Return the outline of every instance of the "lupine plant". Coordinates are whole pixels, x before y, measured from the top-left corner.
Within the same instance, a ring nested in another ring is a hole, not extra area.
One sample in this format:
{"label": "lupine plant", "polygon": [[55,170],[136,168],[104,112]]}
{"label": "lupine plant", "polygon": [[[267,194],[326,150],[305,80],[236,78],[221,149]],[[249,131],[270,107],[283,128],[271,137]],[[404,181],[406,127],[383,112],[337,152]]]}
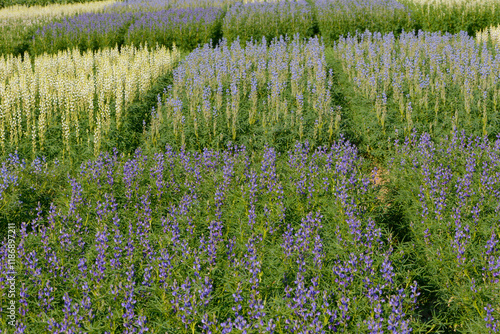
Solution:
{"label": "lupine plant", "polygon": [[181,49],[186,50],[192,50],[200,45],[210,42],[210,40],[218,41],[220,37],[220,29],[223,12],[220,8],[209,7],[203,8],[169,9],[151,12],[147,11],[141,13],[130,26],[125,36],[124,43],[127,45],[140,45],[146,43],[150,45],[158,44],[171,48],[174,44]]}
{"label": "lupine plant", "polygon": [[354,35],[356,32],[361,33],[366,30],[385,33],[390,32],[398,33],[404,30],[408,31],[413,29],[413,25],[410,13],[406,6],[396,0],[319,0],[314,2],[317,21],[320,33],[327,44],[337,40],[341,36],[347,37],[348,34]]}
{"label": "lupine plant", "polygon": [[150,51],[147,47],[121,47],[123,48],[106,49],[96,52],[88,51],[82,54],[77,50],[60,52],[56,55],[46,55],[38,56],[32,61],[26,53],[24,60],[19,57],[0,58],[0,149],[4,154],[18,150],[25,154],[37,155],[55,149],[67,153],[76,149],[81,152],[87,150],[99,152],[102,142],[106,140],[110,131],[120,128],[125,118],[128,105],[135,99],[150,88],[155,79],[171,70],[179,58],[179,52],[175,48],[171,51],[162,46]]}
{"label": "lupine plant", "polygon": [[[429,0],[335,0],[301,1],[219,0],[129,0],[88,5],[88,12],[71,6],[48,7],[34,15],[32,10],[0,9],[0,52],[14,54],[0,56],[0,315],[0,333],[340,333],[498,333],[500,329],[500,111],[500,48],[494,27],[500,23],[499,1]],[[16,326],[8,325],[4,316],[10,287],[7,227],[16,226]],[[461,33],[455,35],[428,32],[406,33],[421,27]],[[175,45],[192,51],[183,61]]]}
{"label": "lupine plant", "polygon": [[[17,6],[34,7],[47,6],[62,5],[78,3],[98,2],[94,0],[0,0],[0,8]],[[92,6],[92,4],[89,5]]]}
{"label": "lupine plant", "polygon": [[18,5],[0,9],[0,54],[22,54],[30,47],[28,42],[36,30],[56,19],[88,12],[98,12],[102,11],[109,5],[115,2],[115,0],[104,1],[81,4],[83,3],[60,5],[62,4],[54,4],[46,6],[37,6],[29,7],[25,5]]}
{"label": "lupine plant", "polygon": [[410,10],[415,26],[416,30],[422,30],[432,32],[446,32],[454,34],[464,31],[468,32],[472,36],[476,32],[490,26],[500,24],[500,4],[494,0],[399,0]]}
{"label": "lupine plant", "polygon": [[225,8],[237,2],[236,0],[171,0],[167,1],[163,0],[127,0],[118,2],[117,2],[109,7],[114,11],[118,11],[123,10],[127,11],[132,10],[145,11],[149,10],[151,11],[167,9],[193,8],[206,8],[210,7]]}
{"label": "lupine plant", "polygon": [[149,4],[150,6],[133,3],[124,7],[117,4],[110,5],[105,13],[87,13],[54,21],[38,29],[32,38],[30,49],[31,54],[54,53],[60,50],[77,47],[81,50],[96,50],[100,48],[127,45],[140,45],[146,43],[153,46],[157,44],[162,46],[171,47],[175,42],[181,49],[192,50],[200,44],[208,43],[212,39],[216,42],[220,39],[221,29],[221,21],[224,13],[223,9],[216,7],[194,8],[177,8],[172,5],[162,7],[172,7],[167,9]]}
{"label": "lupine plant", "polygon": [[500,50],[498,46],[491,48],[485,43],[479,44],[465,33],[456,35],[420,32],[418,34],[406,33],[397,38],[392,34],[369,33],[341,39],[335,43],[334,52],[341,63],[344,72],[358,93],[371,102],[372,109],[366,113],[355,115],[355,122],[361,124],[360,128],[371,136],[370,144],[384,140],[386,131],[394,131],[395,128],[409,136],[413,128],[440,135],[464,129],[470,134],[495,136],[500,130],[500,82],[498,74],[500,70]]}
{"label": "lupine plant", "polygon": [[477,137],[456,133],[435,143],[426,132],[419,137],[415,132],[404,141],[395,140],[392,149],[393,153],[387,174],[391,185],[396,192],[396,202],[405,208],[405,219],[409,229],[408,251],[415,262],[415,272],[420,271],[427,283],[428,289],[433,289],[436,295],[432,305],[438,315],[433,320],[436,329],[455,330],[465,333],[497,333],[500,329],[500,249],[499,245],[500,225],[500,135],[496,141],[490,141],[485,137]]}
{"label": "lupine plant", "polygon": [[264,37],[269,41],[276,37],[283,35],[293,36],[298,33],[301,37],[311,37],[313,34],[313,16],[309,6],[304,0],[298,1],[290,1],[251,3],[242,4],[238,3],[230,7],[225,17],[222,29],[224,37],[230,42],[234,41],[239,37],[240,42],[244,45],[248,40],[259,41]]}
{"label": "lupine plant", "polygon": [[51,201],[55,198],[57,193],[61,192],[66,187],[67,169],[65,165],[61,165],[56,158],[49,164],[44,157],[31,160],[21,159],[17,153],[5,155],[0,164],[0,236],[2,240],[7,234],[7,225],[16,226],[22,221],[28,221],[36,212],[35,208],[39,208],[45,210],[49,209]]}
{"label": "lupine plant", "polygon": [[[298,143],[288,154],[280,155],[270,146],[251,156],[245,148],[230,145],[223,151],[186,152],[169,148],[148,157],[139,149],[130,157],[109,152],[82,164],[77,174],[67,176],[67,186],[48,208],[34,207],[31,220],[20,223],[17,250],[19,258],[18,277],[23,277],[20,292],[17,332],[65,332],[152,333],[176,332],[185,333],[284,333],[369,332],[410,333],[417,323],[411,314],[418,303],[418,287],[406,273],[398,270],[403,261],[393,250],[392,239],[377,227],[369,216],[376,192],[371,183],[360,171],[363,162],[354,146],[341,139],[330,147],[314,149],[307,143]],[[48,172],[45,164],[37,164],[31,167],[16,168],[27,178]],[[6,242],[0,248],[1,286],[5,286]],[[15,185],[4,181],[3,192],[15,198]],[[14,155],[10,159],[9,166],[22,163]],[[5,306],[6,290],[0,289],[0,300]]]}
{"label": "lupine plant", "polygon": [[61,50],[71,49],[76,47],[82,50],[90,49],[95,51],[100,48],[109,47],[114,47],[117,45],[122,45],[125,32],[138,14],[134,12],[107,12],[103,13],[88,13],[82,14],[72,17],[67,17],[50,23],[37,30],[32,38],[30,52],[36,55],[46,53],[56,53]]}
{"label": "lupine plant", "polygon": [[15,200],[11,200],[6,197],[6,193],[8,189],[12,189],[9,193],[16,193],[16,191],[12,191],[18,184],[20,173],[22,173],[26,167],[26,161],[21,161],[17,154],[10,154],[7,159],[1,163],[0,171],[1,175],[0,192],[0,207],[3,211],[7,205],[11,202],[15,202]]}
{"label": "lupine plant", "polygon": [[116,0],[108,0],[104,1],[99,1],[88,3],[58,4],[53,4],[46,6],[36,5],[38,6],[17,5],[10,7],[0,9],[0,17],[2,20],[12,20],[23,19],[25,23],[35,19],[60,18],[88,12],[99,12],[116,2]]}
{"label": "lupine plant", "polygon": [[500,45],[500,25],[496,26],[492,26],[484,29],[480,31],[476,34],[476,40],[478,43],[482,43],[490,41],[494,44],[499,45]]}
{"label": "lupine plant", "polygon": [[332,103],[331,93],[332,87],[332,73],[327,72],[324,54],[324,47],[316,37],[305,41],[296,37],[292,40],[280,38],[272,41],[269,47],[264,39],[261,44],[251,42],[243,49],[238,40],[229,45],[225,40],[214,48],[207,44],[188,55],[174,71],[173,84],[165,89],[157,107],[153,110],[149,142],[155,143],[159,140],[193,148],[213,147],[229,141],[238,141],[246,144],[263,146],[265,142],[291,147],[295,140],[309,138],[310,140],[331,142],[335,137],[340,119],[340,112]]}

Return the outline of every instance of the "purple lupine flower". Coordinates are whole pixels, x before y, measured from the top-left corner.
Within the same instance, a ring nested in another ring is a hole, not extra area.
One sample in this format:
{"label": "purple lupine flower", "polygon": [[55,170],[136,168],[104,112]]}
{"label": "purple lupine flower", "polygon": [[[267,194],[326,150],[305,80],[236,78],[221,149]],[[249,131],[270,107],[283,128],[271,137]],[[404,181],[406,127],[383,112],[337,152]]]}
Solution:
{"label": "purple lupine flower", "polygon": [[147,333],[149,330],[148,326],[147,328],[146,325],[146,317],[144,316],[139,316],[138,315],[136,324],[139,329],[139,334]]}
{"label": "purple lupine flower", "polygon": [[25,317],[27,313],[29,310],[27,299],[28,298],[30,297],[28,293],[27,288],[24,282],[21,284],[20,293],[20,297],[19,304],[20,302],[19,310],[19,314],[22,316],[20,317]]}
{"label": "purple lupine flower", "polygon": [[135,332],[135,327],[133,327],[133,320],[135,317],[134,306],[137,301],[135,299],[135,284],[134,280],[135,274],[134,266],[132,264],[126,272],[127,276],[127,282],[125,286],[125,296],[124,300],[121,304],[122,307],[124,307],[125,311],[122,316],[124,319],[124,326],[128,332]]}
{"label": "purple lupine flower", "polygon": [[495,320],[494,316],[493,318],[493,313],[494,309],[489,303],[484,309],[486,312],[486,316],[484,319],[486,322],[486,327],[490,329],[490,333],[495,333],[499,331],[500,329],[500,320]]}

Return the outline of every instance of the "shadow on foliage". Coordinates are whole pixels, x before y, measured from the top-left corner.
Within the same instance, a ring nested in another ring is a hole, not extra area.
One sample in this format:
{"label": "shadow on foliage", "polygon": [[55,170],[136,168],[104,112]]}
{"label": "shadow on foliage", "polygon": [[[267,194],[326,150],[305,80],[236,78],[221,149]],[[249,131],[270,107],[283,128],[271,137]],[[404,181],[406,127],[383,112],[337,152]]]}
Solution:
{"label": "shadow on foliage", "polygon": [[110,134],[110,142],[105,148],[106,150],[110,150],[115,146],[121,153],[133,153],[141,144],[142,134],[147,131],[151,123],[151,116],[152,108],[156,106],[158,102],[158,95],[162,94],[165,88],[172,84],[173,80],[173,73],[172,71],[167,74],[158,78],[151,89],[134,102],[128,107],[120,129],[114,129]]}
{"label": "shadow on foliage", "polygon": [[418,307],[415,311],[414,314],[422,323],[426,333],[453,333],[452,326],[449,317],[449,310],[443,301],[443,297],[439,290],[439,287],[432,283],[427,279],[428,275],[425,271],[426,264],[419,261],[415,253],[414,243],[410,225],[411,223],[405,210],[408,205],[404,200],[405,195],[393,187],[389,185],[381,188],[378,199],[379,203],[376,207],[373,217],[376,224],[389,232],[393,237],[395,244],[395,248],[394,253],[399,252],[404,255],[404,261],[405,271],[407,270],[413,274],[412,278],[416,281],[419,288]]}
{"label": "shadow on foliage", "polygon": [[[51,207],[51,203],[55,203],[65,187],[61,185],[67,182],[66,179],[64,168],[60,168],[54,176],[47,177],[43,175],[37,175],[28,168],[23,172],[24,176],[19,179],[19,185],[11,192],[3,194],[8,197],[5,202],[5,207],[1,208],[0,213],[0,239],[6,237],[8,224],[12,224],[16,226],[16,232],[17,236],[22,222],[28,223],[37,217],[39,210],[44,218],[47,216]],[[27,226],[27,232],[31,231],[31,226]]]}

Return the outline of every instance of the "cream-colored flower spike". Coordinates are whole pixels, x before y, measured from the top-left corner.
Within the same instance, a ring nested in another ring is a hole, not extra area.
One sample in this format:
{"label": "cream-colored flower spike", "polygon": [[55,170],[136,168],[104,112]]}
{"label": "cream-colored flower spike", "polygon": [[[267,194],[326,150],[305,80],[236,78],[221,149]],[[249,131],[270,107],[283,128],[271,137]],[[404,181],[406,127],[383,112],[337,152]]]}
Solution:
{"label": "cream-colored flower spike", "polygon": [[477,33],[476,38],[477,42],[480,43],[484,41],[487,41],[490,37],[492,41],[492,42],[497,44],[500,45],[500,25],[496,27],[490,27],[483,30]]}
{"label": "cream-colored flower spike", "polygon": [[[52,126],[60,127],[65,150],[69,151],[72,143],[94,143],[93,150],[98,153],[101,142],[109,131],[113,123],[119,129],[129,104],[148,90],[158,77],[172,70],[180,56],[175,46],[171,52],[164,47],[157,47],[151,50],[146,47],[137,48],[128,46],[120,50],[116,48],[100,50],[94,53],[90,51],[82,53],[76,49],[60,52],[55,55],[46,55],[37,56],[32,64],[28,56],[23,60],[19,57],[6,56],[0,59],[0,147],[4,152],[7,147],[16,147],[23,141],[30,140],[33,152],[44,148],[47,131]],[[83,141],[81,136],[86,133],[94,138]]]}
{"label": "cream-colored flower spike", "polygon": [[98,12],[103,10],[108,6],[112,5],[117,0],[107,0],[105,1],[101,1],[70,4],[53,4],[45,6],[35,6],[17,5],[0,9],[0,22],[4,22],[8,20],[22,20],[26,22],[42,19],[52,19],[89,12]]}

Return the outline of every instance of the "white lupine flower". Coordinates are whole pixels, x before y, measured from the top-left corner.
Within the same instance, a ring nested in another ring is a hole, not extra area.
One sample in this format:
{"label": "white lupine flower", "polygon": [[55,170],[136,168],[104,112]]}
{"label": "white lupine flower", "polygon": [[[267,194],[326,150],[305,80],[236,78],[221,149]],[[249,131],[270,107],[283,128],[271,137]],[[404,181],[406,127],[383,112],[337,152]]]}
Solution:
{"label": "white lupine flower", "polygon": [[476,40],[479,44],[480,43],[484,41],[488,41],[489,38],[491,38],[492,42],[497,44],[500,45],[500,25],[496,27],[490,27],[485,29],[481,31],[476,34]]}
{"label": "white lupine flower", "polygon": [[30,23],[38,20],[49,19],[51,20],[77,14],[92,12],[98,12],[103,10],[108,6],[116,2],[116,0],[108,0],[106,1],[100,1],[83,3],[67,4],[52,4],[45,6],[36,6],[18,5],[7,7],[0,9],[0,22],[6,24],[11,20],[22,20],[22,24],[30,24]]}
{"label": "white lupine flower", "polygon": [[[42,55],[35,57],[33,66],[28,56],[23,62],[20,57],[7,56],[0,59],[0,144],[3,151],[10,147],[17,146],[20,141],[30,138],[34,153],[37,146],[43,150],[46,139],[45,133],[50,126],[61,126],[65,150],[70,150],[73,134],[80,144],[80,133],[94,134],[94,150],[99,148],[102,135],[109,132],[113,117],[119,125],[128,104],[150,88],[153,81],[172,69],[180,54],[175,47],[171,52],[162,46],[150,51],[145,47],[137,48],[126,46],[120,52],[117,48],[100,50],[96,52],[88,51],[81,54],[77,49],[59,52],[55,55]],[[97,106],[93,102],[97,94]]]}

